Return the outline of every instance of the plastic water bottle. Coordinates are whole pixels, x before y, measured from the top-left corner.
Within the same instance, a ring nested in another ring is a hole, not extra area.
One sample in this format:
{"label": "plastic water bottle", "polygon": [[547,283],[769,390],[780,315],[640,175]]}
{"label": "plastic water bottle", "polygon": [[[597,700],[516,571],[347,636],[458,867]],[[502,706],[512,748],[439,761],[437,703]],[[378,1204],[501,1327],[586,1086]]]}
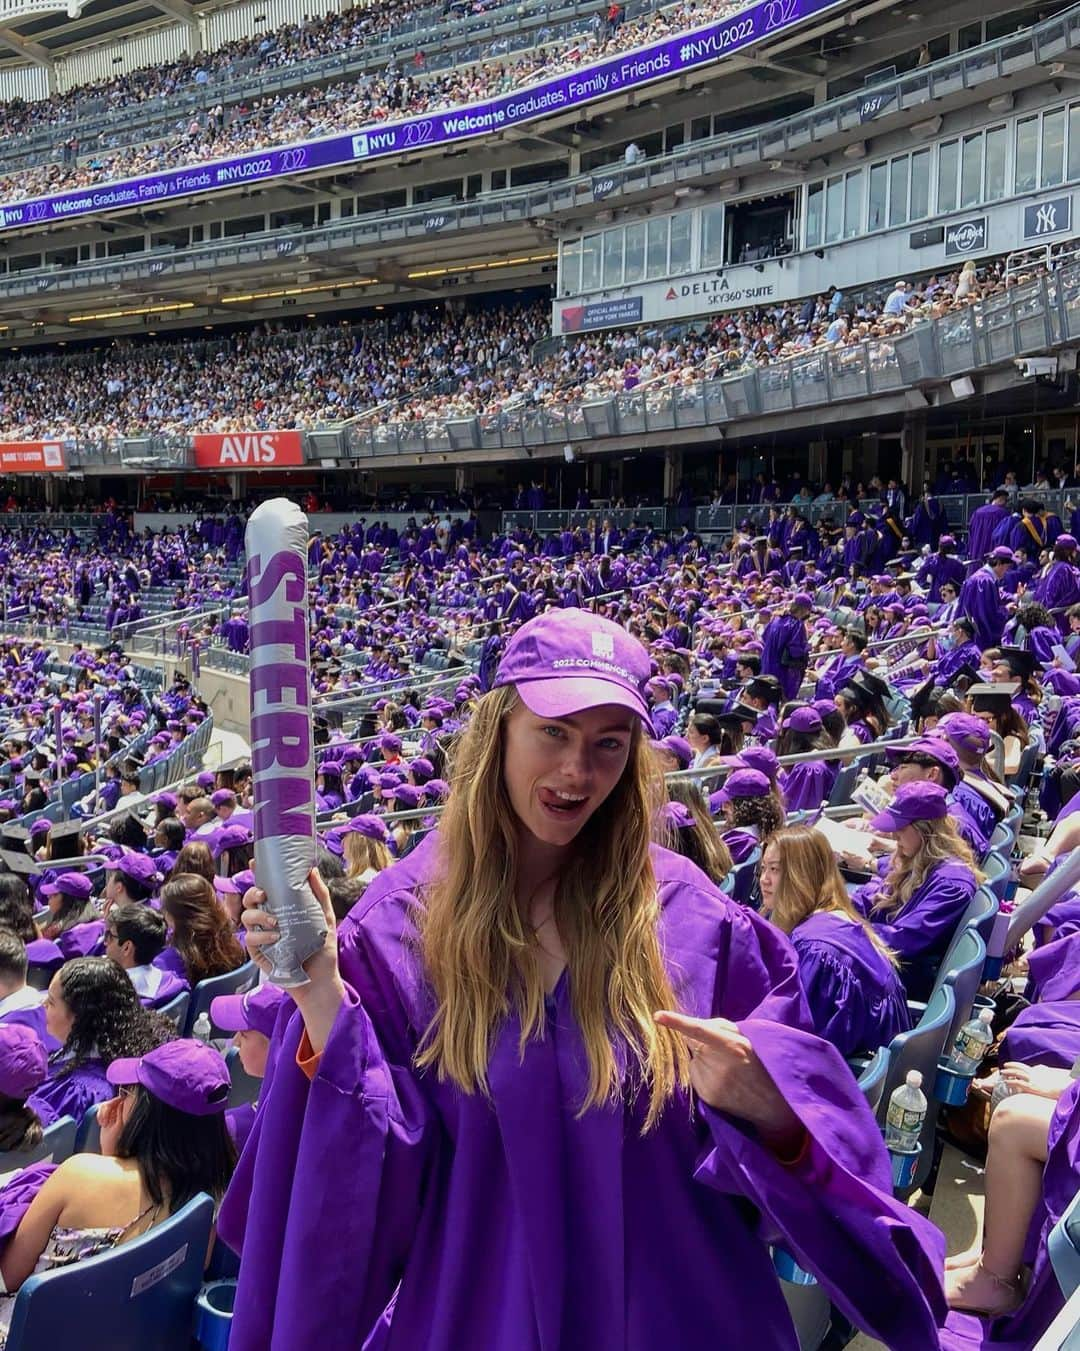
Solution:
{"label": "plastic water bottle", "polygon": [[993,1040],[992,1023],[994,1015],[993,1009],[985,1008],[974,1018],[961,1028],[947,1060],[947,1068],[955,1073],[967,1076],[975,1073]]}
{"label": "plastic water bottle", "polygon": [[928,1109],[927,1099],[921,1090],[922,1076],[918,1070],[908,1071],[905,1082],[894,1091],[890,1098],[886,1119],[886,1146],[897,1153],[913,1153],[917,1147]]}
{"label": "plastic water bottle", "polygon": [[192,1036],[196,1039],[205,1043],[210,1043],[212,1035],[212,1026],[208,1013],[204,1010],[196,1019],[192,1029]]}

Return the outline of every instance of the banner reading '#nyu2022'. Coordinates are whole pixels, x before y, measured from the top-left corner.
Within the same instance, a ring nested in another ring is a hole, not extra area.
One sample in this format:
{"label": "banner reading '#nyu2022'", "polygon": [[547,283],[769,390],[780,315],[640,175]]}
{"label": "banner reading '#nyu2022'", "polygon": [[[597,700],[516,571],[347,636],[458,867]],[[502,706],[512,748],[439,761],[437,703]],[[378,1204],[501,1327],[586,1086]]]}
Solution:
{"label": "banner reading '#nyu2022'", "polygon": [[517,124],[557,114],[628,89],[709,64],[837,5],[841,0],[760,0],[723,22],[694,30],[500,97],[427,116],[371,127],[359,132],[293,145],[0,206],[0,229],[10,229],[101,212],[154,204],[179,197],[219,190],[289,174],[414,151],[504,130]]}

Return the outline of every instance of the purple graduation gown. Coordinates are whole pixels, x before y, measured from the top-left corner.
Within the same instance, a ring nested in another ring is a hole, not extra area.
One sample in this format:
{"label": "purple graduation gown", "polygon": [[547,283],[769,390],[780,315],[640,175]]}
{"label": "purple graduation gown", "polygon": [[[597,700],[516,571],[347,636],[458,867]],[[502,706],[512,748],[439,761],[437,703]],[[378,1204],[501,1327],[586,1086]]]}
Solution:
{"label": "purple graduation gown", "polygon": [[874,944],[862,926],[835,912],[817,912],[798,925],[790,935],[799,963],[800,978],[816,1034],[833,1044],[846,1059],[861,1051],[873,1051],[891,1041],[893,1036],[910,1028],[911,1022],[904,988],[898,972]]}
{"label": "purple graduation gown", "polygon": [[784,698],[790,700],[798,696],[809,657],[809,650],[804,621],[789,615],[781,615],[770,620],[762,634],[763,647],[761,657],[761,674],[773,675],[779,680]]}
{"label": "purple graduation gown", "polygon": [[1070,1085],[1057,1103],[1048,1134],[1048,1155],[1043,1174],[1042,1196],[1032,1227],[1038,1237],[1034,1248],[1032,1279],[1022,1304],[1014,1313],[992,1319],[973,1314],[950,1311],[940,1338],[941,1351],[1031,1351],[1065,1304],[1064,1297],[1047,1254],[1047,1238],[1080,1188],[1080,1080]]}
{"label": "purple graduation gown", "polygon": [[51,1062],[49,1077],[27,1100],[27,1105],[38,1114],[44,1127],[63,1116],[71,1116],[78,1124],[90,1107],[97,1103],[110,1100],[116,1092],[106,1079],[105,1066],[98,1060],[88,1060],[71,1073],[58,1078],[58,1073],[65,1063],[61,1058]]}
{"label": "purple graduation gown", "polygon": [[880,937],[900,957],[903,980],[910,998],[920,1000],[927,998],[939,965],[976,890],[976,879],[970,869],[959,861],[945,860],[933,868],[900,911],[889,920],[882,915],[869,915],[881,884],[870,882],[856,893],[855,899],[874,924]]}
{"label": "purple graduation gown", "polygon": [[828,800],[839,771],[839,761],[802,761],[780,771],[778,782],[787,811],[815,810]]}
{"label": "purple graduation gown", "polygon": [[1007,612],[1001,600],[999,583],[989,566],[978,569],[963,583],[958,601],[958,613],[969,618],[975,627],[975,640],[981,649],[996,647],[1000,642],[1007,618]]}
{"label": "purple graduation gown", "polygon": [[[693,1014],[736,1019],[807,1129],[806,1153],[784,1166],[744,1123],[679,1098],[643,1138],[643,1095],[628,1089],[624,1103],[578,1113],[588,1073],[565,974],[547,1001],[545,1035],[520,1047],[520,1021],[511,1012],[493,1040],[488,1094],[468,1093],[410,1066],[433,1004],[413,947],[410,913],[435,861],[437,834],[375,880],[343,925],[339,937],[346,996],[311,1081],[295,1064],[302,1023],[285,1012],[254,1126],[220,1214],[219,1233],[242,1257],[230,1351],[284,1351],[315,1344],[323,1351],[458,1351],[554,1351],[570,1345],[632,1351],[696,1345],[705,1328],[721,1329],[729,1344],[788,1349],[798,1346],[765,1244],[778,1240],[822,1280],[834,1301],[897,1351],[926,1351],[942,1318],[940,1237],[919,1216],[895,1201],[880,1132],[837,1051],[808,1032],[793,953],[784,935],[721,895],[690,862],[657,849],[661,941],[682,1007]],[[341,1261],[324,1261],[330,1240]],[[381,1317],[396,1289],[393,1316]]]}

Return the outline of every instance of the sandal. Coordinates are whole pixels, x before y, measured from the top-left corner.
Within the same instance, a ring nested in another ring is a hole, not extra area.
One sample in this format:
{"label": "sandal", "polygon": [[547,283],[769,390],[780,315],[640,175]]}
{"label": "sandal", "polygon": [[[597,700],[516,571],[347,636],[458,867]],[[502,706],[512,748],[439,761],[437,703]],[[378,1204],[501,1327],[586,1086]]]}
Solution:
{"label": "sandal", "polygon": [[993,1317],[1012,1312],[1022,1300],[1018,1277],[1010,1280],[1000,1276],[984,1266],[981,1256],[973,1267],[953,1269],[954,1272],[975,1273],[988,1279],[990,1283],[995,1297],[969,1303],[956,1303],[946,1291],[949,1308],[959,1312],[965,1312]]}

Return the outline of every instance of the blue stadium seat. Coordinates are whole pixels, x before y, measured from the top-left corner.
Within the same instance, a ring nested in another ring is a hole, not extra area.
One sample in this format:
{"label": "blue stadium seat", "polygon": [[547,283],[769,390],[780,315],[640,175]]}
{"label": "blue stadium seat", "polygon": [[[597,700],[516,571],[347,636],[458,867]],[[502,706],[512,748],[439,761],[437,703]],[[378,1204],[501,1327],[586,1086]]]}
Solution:
{"label": "blue stadium seat", "polygon": [[1080,1193],[1078,1193],[1048,1236],[1048,1254],[1056,1277],[1063,1294],[1068,1300],[1080,1287]]}
{"label": "blue stadium seat", "polygon": [[185,1027],[192,994],[186,990],[176,995],[166,1004],[157,1009],[156,1012],[169,1019],[177,1029],[178,1033]]}
{"label": "blue stadium seat", "polygon": [[37,1146],[27,1151],[12,1151],[0,1152],[0,1174],[45,1161],[60,1163],[75,1151],[77,1124],[71,1117],[65,1116],[58,1119],[45,1129],[41,1140]]}
{"label": "blue stadium seat", "polygon": [[857,1072],[857,1083],[872,1112],[876,1115],[883,1093],[891,1056],[890,1047],[880,1047]]}
{"label": "blue stadium seat", "polygon": [[758,845],[741,865],[735,867],[724,881],[724,892],[741,905],[748,904],[752,893],[762,852]]}
{"label": "blue stadium seat", "polygon": [[213,1202],[209,1196],[199,1195],[176,1214],[138,1238],[90,1258],[50,1272],[31,1275],[21,1287],[15,1301],[7,1344],[8,1351],[50,1351],[79,1339],[77,1329],[87,1329],[86,1344],[115,1351],[189,1351],[195,1302],[200,1288],[213,1217]]}
{"label": "blue stadium seat", "polygon": [[917,1070],[922,1074],[923,1090],[929,1100],[929,1108],[920,1141],[922,1152],[914,1186],[919,1186],[928,1175],[933,1163],[933,1143],[936,1126],[936,1101],[932,1095],[938,1062],[944,1051],[946,1038],[952,1026],[956,1008],[956,999],[952,986],[944,982],[933,994],[917,1025],[909,1031],[897,1034],[889,1045],[889,1065],[877,1112],[879,1124],[884,1125],[890,1097],[911,1070]]}
{"label": "blue stadium seat", "polygon": [[262,1085],[262,1080],[247,1074],[241,1063],[239,1050],[235,1045],[226,1050],[225,1059],[229,1070],[231,1087],[228,1102],[230,1108],[254,1103],[257,1099]]}
{"label": "blue stadium seat", "polygon": [[[249,960],[234,971],[199,982],[191,993],[190,1002],[183,1032],[183,1036],[190,1036],[197,1020],[204,1011],[209,1014],[212,1000],[221,995],[246,992],[257,983],[259,976],[258,968]],[[217,1035],[229,1035],[225,1030],[214,1028]]]}
{"label": "blue stadium seat", "polygon": [[72,1153],[100,1153],[100,1126],[98,1120],[98,1114],[99,1104],[95,1104],[87,1110],[77,1128]]}
{"label": "blue stadium seat", "polygon": [[1011,878],[1011,863],[1009,858],[997,852],[991,852],[982,863],[981,869],[985,876],[983,886],[989,889],[997,898],[999,902],[1005,899],[1006,892]]}

